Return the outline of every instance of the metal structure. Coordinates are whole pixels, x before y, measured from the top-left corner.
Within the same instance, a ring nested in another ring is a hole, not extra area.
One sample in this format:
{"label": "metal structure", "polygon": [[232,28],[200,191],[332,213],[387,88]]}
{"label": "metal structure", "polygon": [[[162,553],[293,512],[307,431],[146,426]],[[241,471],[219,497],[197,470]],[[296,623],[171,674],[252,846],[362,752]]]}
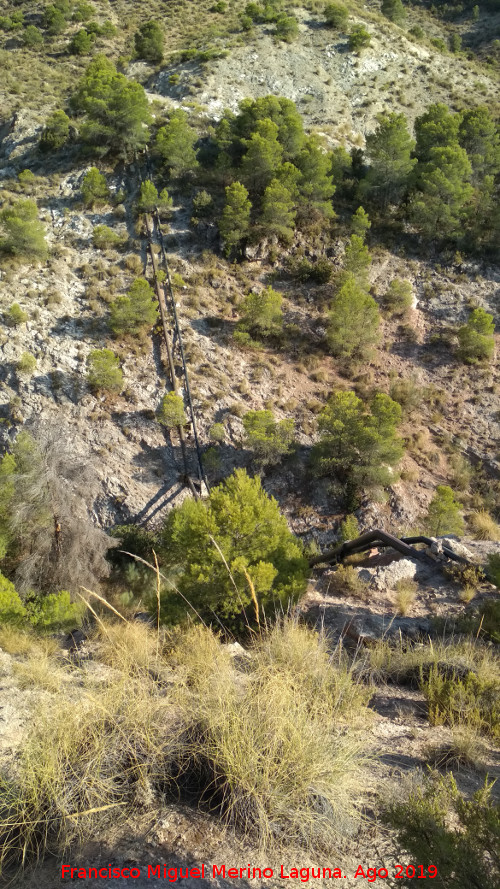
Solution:
{"label": "metal structure", "polygon": [[[184,467],[184,482],[190,489],[194,497],[199,499],[204,488],[209,491],[209,485],[203,466],[202,453],[199,440],[195,414],[191,393],[182,336],[162,230],[159,211],[157,207],[150,213],[144,213],[147,245],[152,264],[154,287],[159,306],[163,337],[165,344],[170,378],[173,392],[179,395],[181,388],[194,440],[196,457],[196,481],[193,477],[187,446],[185,426],[180,425],[176,427],[179,437]],[[147,175],[140,175],[141,183],[150,181],[154,184],[148,155],[146,151],[145,160]],[[160,280],[157,258],[155,252],[155,238],[160,251],[162,268],[165,275],[165,283]]]}
{"label": "metal structure", "polygon": [[[426,552],[418,550],[411,544],[423,543],[430,547],[433,542],[432,538],[421,536],[398,538],[391,534],[382,530],[374,529],[363,534],[354,540],[345,542],[334,547],[319,555],[315,556],[309,560],[309,565],[312,567],[321,563],[342,561],[347,556],[366,551],[376,547],[389,547],[410,558],[426,562],[429,558]],[[467,559],[454,553],[449,547],[443,546],[442,550],[444,555],[452,560],[465,564],[470,564]]]}

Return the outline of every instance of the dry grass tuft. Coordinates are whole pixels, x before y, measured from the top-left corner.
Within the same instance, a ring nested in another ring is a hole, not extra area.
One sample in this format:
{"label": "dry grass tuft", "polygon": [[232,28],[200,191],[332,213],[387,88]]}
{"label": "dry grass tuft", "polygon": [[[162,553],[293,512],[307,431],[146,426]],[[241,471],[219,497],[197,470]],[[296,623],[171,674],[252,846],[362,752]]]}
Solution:
{"label": "dry grass tuft", "polygon": [[479,540],[500,541],[500,526],[485,510],[473,512],[469,515],[467,521],[475,539]]}
{"label": "dry grass tuft", "polygon": [[463,727],[452,731],[452,737],[450,742],[431,746],[426,750],[425,755],[429,764],[437,768],[459,770],[464,767],[482,771],[484,764],[485,746],[479,734],[474,728]]}
{"label": "dry grass tuft", "polygon": [[396,584],[395,591],[395,602],[397,613],[402,616],[406,616],[410,612],[411,608],[415,602],[417,596],[418,584],[414,581],[410,579],[402,579]]}
{"label": "dry grass tuft", "polygon": [[[224,822],[249,833],[263,847],[291,844],[326,850],[357,818],[356,801],[363,792],[364,743],[360,725],[368,719],[367,695],[353,679],[340,651],[330,657],[322,638],[287,619],[256,640],[244,673],[238,671],[228,650],[211,630],[197,626],[159,644],[155,630],[137,624],[102,624],[99,636],[102,651],[113,669],[103,683],[91,690],[83,688],[78,702],[58,696],[37,720],[22,754],[16,779],[0,781],[0,868],[36,859],[48,852],[58,854],[91,835],[110,818],[129,817],[137,804],[151,804],[157,793],[188,794],[220,816]],[[166,671],[176,679],[166,684],[161,677]]]}

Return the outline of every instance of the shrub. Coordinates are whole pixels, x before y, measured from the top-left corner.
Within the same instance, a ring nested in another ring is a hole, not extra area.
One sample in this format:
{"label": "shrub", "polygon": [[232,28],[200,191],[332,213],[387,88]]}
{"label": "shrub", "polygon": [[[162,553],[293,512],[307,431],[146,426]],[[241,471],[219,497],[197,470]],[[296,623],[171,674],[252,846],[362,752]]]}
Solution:
{"label": "shrub", "polygon": [[172,111],[168,124],[158,131],[156,142],[156,148],[171,176],[183,176],[197,168],[198,164],[194,147],[198,137],[196,131],[190,126],[187,114],[181,110]]}
{"label": "shrub", "polygon": [[22,37],[24,45],[28,48],[33,49],[39,47],[43,44],[43,36],[40,30],[36,26],[32,25],[29,25],[24,29]]}
{"label": "shrub", "polygon": [[[459,889],[467,887],[475,887],[483,889],[496,889],[500,878],[500,857],[498,853],[498,840],[500,820],[500,806],[492,801],[490,789],[487,783],[469,799],[465,798],[458,790],[452,775],[442,776],[433,775],[422,786],[412,789],[404,801],[392,803],[386,811],[386,821],[397,830],[401,849],[411,860],[432,863],[433,871],[427,866],[436,889],[449,889],[453,884]],[[414,886],[414,879],[404,876],[400,884],[409,887]]]}
{"label": "shrub", "polygon": [[0,213],[0,224],[6,234],[0,244],[3,250],[16,256],[31,257],[41,260],[45,259],[48,251],[45,239],[45,228],[38,218],[38,210],[35,202],[27,199],[19,201],[4,209]]}
{"label": "shrub", "polygon": [[348,9],[341,3],[332,2],[327,4],[324,10],[325,19],[328,26],[336,30],[345,31],[347,27],[349,15]]}
{"label": "shrub", "polygon": [[456,498],[450,486],[437,486],[435,495],[429,506],[426,521],[426,530],[433,536],[443,536],[447,534],[454,534],[459,535],[463,534],[464,524],[461,514],[462,505]]}
{"label": "shrub", "polygon": [[382,0],[381,11],[389,20],[395,23],[401,23],[405,18],[405,9],[401,0]]}
{"label": "shrub", "polygon": [[340,391],[333,394],[319,417],[320,441],[313,449],[313,464],[318,474],[333,475],[344,486],[348,498],[364,487],[389,484],[394,480],[393,466],[399,461],[403,453],[402,443],[396,432],[402,415],[400,406],[385,394],[377,393],[373,399],[369,408],[351,391]]}
{"label": "shrub", "polygon": [[72,20],[75,22],[85,22],[92,18],[95,13],[95,7],[90,3],[84,1],[86,0],[81,0],[81,2],[76,3],[73,13]]}
{"label": "shrub", "polygon": [[480,676],[472,672],[461,675],[444,675],[436,664],[431,669],[427,678],[422,679],[420,686],[428,705],[430,722],[434,725],[446,724],[470,726],[495,738],[500,740],[500,679]]}
{"label": "shrub", "polygon": [[489,553],[487,561],[487,570],[488,576],[495,585],[500,588],[500,553]]}
{"label": "shrub", "polygon": [[152,288],[144,278],[136,278],[129,290],[127,296],[121,296],[116,298],[111,305],[110,314],[110,327],[115,336],[127,335],[134,336],[140,336],[152,327],[157,318],[157,305]]}
{"label": "shrub", "polygon": [[105,250],[116,246],[122,242],[122,237],[107,226],[103,224],[95,226],[93,232],[93,243],[96,248]]}
{"label": "shrub", "polygon": [[81,187],[81,195],[85,207],[92,209],[96,206],[102,205],[108,203],[110,199],[110,192],[105,178],[96,167],[92,167],[84,176]]}
{"label": "shrub", "polygon": [[5,320],[8,326],[12,326],[15,327],[27,321],[29,316],[26,312],[22,310],[20,306],[16,303],[13,303],[5,314]]}
{"label": "shrub", "polygon": [[221,423],[216,423],[211,426],[209,433],[209,438],[213,441],[220,443],[224,441],[226,433],[224,425]]}
{"label": "shrub", "polygon": [[0,573],[0,625],[4,623],[20,623],[26,615],[26,611],[14,586],[11,582]]}
{"label": "shrub", "polygon": [[246,444],[253,451],[258,463],[263,466],[276,464],[284,456],[290,452],[294,439],[294,419],[287,419],[277,422],[270,410],[257,410],[246,413],[243,418],[243,424],[246,435]]}
{"label": "shrub", "polygon": [[25,351],[22,354],[17,364],[17,371],[22,375],[27,376],[31,376],[35,370],[37,365],[36,358],[29,352]]}
{"label": "shrub", "polygon": [[180,572],[177,587],[202,616],[212,620],[215,613],[226,625],[241,631],[247,622],[256,623],[255,601],[268,618],[276,607],[286,606],[304,590],[308,569],[300,544],[290,532],[275,500],[265,493],[258,478],[252,479],[242,470],[238,470],[221,485],[212,489],[208,501],[187,500],[169,513],[162,536],[162,555],[168,565],[178,566]]}
{"label": "shrub", "polygon": [[368,358],[374,345],[378,342],[379,336],[380,315],[378,307],[375,301],[356,280],[353,274],[348,274],[332,302],[327,333],[327,340],[332,353],[335,357],[353,362],[358,362]]}
{"label": "shrub", "polygon": [[139,198],[137,202],[137,211],[143,213],[151,213],[156,207],[158,203],[158,192],[154,184],[151,180],[147,180],[141,184],[141,186]]}
{"label": "shrub", "polygon": [[39,146],[42,151],[47,152],[57,150],[64,146],[68,141],[70,134],[70,119],[63,110],[57,110],[47,119],[40,141]]}
{"label": "shrub", "polygon": [[242,304],[241,313],[241,319],[238,324],[238,328],[242,331],[247,331],[253,335],[257,334],[264,337],[279,334],[282,329],[283,319],[281,306],[282,300],[281,294],[273,290],[270,285],[260,292],[252,292],[246,296]]}
{"label": "shrub", "polygon": [[50,5],[45,8],[42,18],[42,24],[44,28],[50,36],[56,36],[63,33],[67,26],[66,18],[62,11],[54,5]]}
{"label": "shrub", "polygon": [[242,243],[248,236],[250,229],[251,204],[248,191],[239,181],[225,188],[226,203],[219,224],[220,234],[225,243],[225,251],[228,256],[233,249],[240,247]]}
{"label": "shrub", "polygon": [[403,315],[411,308],[413,301],[413,292],[412,287],[409,281],[400,279],[392,279],[383,298],[383,303],[385,307],[390,313],[398,316]]}
{"label": "shrub", "polygon": [[358,520],[355,515],[348,515],[340,524],[339,542],[346,542],[357,538],[360,532]]}
{"label": "shrub", "polygon": [[298,36],[299,33],[298,22],[295,17],[284,14],[280,14],[276,20],[275,34],[278,39],[290,43],[294,41]]}
{"label": "shrub", "polygon": [[80,623],[85,609],[85,605],[71,602],[70,592],[66,591],[40,596],[33,595],[28,597],[26,601],[26,610],[28,619],[36,628],[54,632],[58,630],[69,630]]}
{"label": "shrub", "polygon": [[87,380],[91,388],[97,391],[103,391],[113,393],[119,393],[123,387],[123,373],[120,367],[120,362],[118,357],[110,350],[105,348],[100,350],[95,350],[90,353],[87,359]]}
{"label": "shrub", "polygon": [[168,428],[173,428],[179,426],[184,426],[187,422],[183,401],[182,397],[172,391],[164,395],[158,411],[158,421]]}
{"label": "shrub", "polygon": [[75,55],[86,55],[90,53],[94,43],[95,38],[93,34],[88,33],[86,29],[82,28],[73,36],[68,46],[69,53]]}
{"label": "shrub", "polygon": [[487,540],[500,541],[500,526],[485,510],[473,512],[468,516],[467,521],[474,535],[475,539],[480,540]]}
{"label": "shrub", "polygon": [[414,603],[417,595],[418,587],[417,583],[410,579],[402,579],[397,582],[395,589],[395,602],[398,614],[402,616],[406,616]]}
{"label": "shrub", "polygon": [[370,45],[371,39],[371,34],[361,25],[352,28],[350,33],[348,42],[349,44],[349,49],[354,52],[358,52]]}
{"label": "shrub", "polygon": [[480,307],[473,310],[466,325],[462,326],[458,331],[459,347],[458,354],[463,361],[470,364],[490,360],[494,352],[494,325],[493,316]]}
{"label": "shrub", "polygon": [[162,27],[156,22],[151,20],[142,24],[134,37],[136,54],[138,58],[155,63],[161,62],[164,54],[164,33]]}
{"label": "shrub", "polygon": [[349,565],[339,565],[329,577],[327,590],[338,595],[345,595],[365,601],[369,598],[369,587],[367,582],[360,578],[359,574],[353,566]]}

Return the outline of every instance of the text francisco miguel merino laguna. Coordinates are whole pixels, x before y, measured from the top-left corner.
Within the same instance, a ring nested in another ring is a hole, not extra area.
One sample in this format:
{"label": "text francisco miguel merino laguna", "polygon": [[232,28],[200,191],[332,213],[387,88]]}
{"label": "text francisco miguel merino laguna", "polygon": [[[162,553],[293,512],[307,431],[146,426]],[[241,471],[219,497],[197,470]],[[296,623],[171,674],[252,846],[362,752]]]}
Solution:
{"label": "text francisco miguel merino laguna", "polygon": [[214,864],[207,866],[203,863],[200,867],[182,868],[175,868],[169,867],[165,864],[149,865],[145,868],[131,867],[121,867],[109,865],[93,867],[73,867],[69,865],[61,865],[61,876],[63,880],[88,879],[137,879],[141,877],[151,879],[164,879],[171,883],[188,878],[195,879],[202,879],[209,876],[233,879],[269,879],[278,877],[282,879],[294,879],[304,883],[313,878],[328,878],[332,879],[345,877],[340,868],[287,868],[282,864],[279,873],[269,867],[263,868],[247,866],[243,867],[228,867]]}

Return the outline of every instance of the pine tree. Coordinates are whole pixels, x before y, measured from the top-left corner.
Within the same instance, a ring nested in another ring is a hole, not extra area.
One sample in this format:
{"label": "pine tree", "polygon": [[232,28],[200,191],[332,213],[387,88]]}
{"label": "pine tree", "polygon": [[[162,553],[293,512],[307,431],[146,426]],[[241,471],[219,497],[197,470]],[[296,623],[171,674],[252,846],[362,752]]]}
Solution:
{"label": "pine tree", "polygon": [[152,121],[146,93],[141,85],[116,72],[115,65],[105,57],[99,54],[89,65],[70,101],[71,108],[77,115],[84,115],[84,120],[80,128],[80,137],[94,148],[97,153],[111,152],[126,157],[135,151],[142,150],[147,143],[149,135],[148,124]]}
{"label": "pine tree", "polygon": [[464,528],[464,522],[461,514],[462,504],[456,499],[453,490],[448,486],[441,485],[436,487],[436,492],[429,506],[425,522],[427,532],[434,536],[443,536],[449,534],[459,535],[463,534]]}
{"label": "pine tree", "polygon": [[408,131],[406,119],[403,114],[391,113],[377,116],[378,126],[374,133],[369,134],[366,139],[366,154],[370,162],[370,166],[365,179],[361,184],[360,191],[369,195],[370,200],[383,206],[398,202],[408,185],[409,178],[416,162],[411,156],[415,143]]}
{"label": "pine tree", "polygon": [[162,61],[164,54],[164,32],[161,26],[155,21],[149,21],[142,24],[134,37],[135,47],[137,58],[152,62],[157,63]]}
{"label": "pine tree", "polygon": [[318,474],[333,475],[345,488],[347,495],[351,496],[362,488],[388,484],[394,481],[394,473],[392,469],[403,456],[403,444],[397,433],[397,428],[401,421],[401,407],[384,393],[377,393],[369,408],[351,391],[340,391],[333,394],[319,417],[320,441],[313,451],[313,461]]}
{"label": "pine tree", "polygon": [[473,189],[470,183],[472,169],[465,150],[456,144],[443,148],[431,148],[428,163],[418,164],[416,172],[418,185],[410,206],[410,218],[427,238],[454,238],[462,232],[463,222],[468,213],[473,194]]}
{"label": "pine tree", "polygon": [[240,182],[236,182],[226,188],[226,202],[219,225],[220,234],[225,243],[225,248],[227,255],[234,249],[240,246],[248,235],[250,228],[251,203],[249,199],[247,189]]}
{"label": "pine tree", "polygon": [[378,341],[378,330],[380,322],[380,316],[377,304],[373,298],[360,286],[353,274],[349,274],[333,299],[329,319],[327,338],[332,353],[335,357],[354,362],[364,360],[370,353],[371,349]]}
{"label": "pine tree", "polygon": [[0,249],[13,255],[41,260],[46,258],[48,251],[45,235],[45,227],[38,217],[38,210],[35,201],[27,199],[16,202],[10,206],[5,207],[0,213],[0,227],[5,235],[0,240]]}
{"label": "pine tree", "polygon": [[176,586],[203,618],[212,621],[215,615],[227,627],[240,631],[246,622],[255,620],[254,596],[266,613],[278,603],[286,610],[289,602],[294,600],[304,591],[308,570],[301,545],[288,529],[286,520],[280,513],[277,502],[264,491],[258,478],[249,478],[244,470],[238,470],[221,485],[211,490],[209,498],[203,501],[187,500],[169,513],[161,537],[161,554],[167,566],[179,566]]}
{"label": "pine tree", "polygon": [[246,331],[266,337],[280,332],[283,324],[282,307],[282,295],[274,290],[269,286],[260,292],[253,291],[245,297],[242,306],[242,316],[238,326],[240,330]]}
{"label": "pine tree", "polygon": [[466,150],[472,167],[474,184],[481,185],[485,176],[496,177],[500,171],[500,133],[488,108],[483,105],[464,112],[461,118],[458,135],[459,144]]}
{"label": "pine tree", "polygon": [[461,116],[450,112],[447,106],[441,103],[430,105],[427,112],[415,119],[415,133],[416,139],[415,154],[420,164],[431,160],[431,151],[436,148],[445,148],[457,144]]}
{"label": "pine tree", "polygon": [[91,209],[95,206],[103,205],[109,202],[110,198],[110,192],[105,178],[96,167],[92,167],[84,176],[81,187],[81,194],[84,206]]}
{"label": "pine tree", "polygon": [[319,214],[327,218],[332,218],[334,213],[331,201],[335,191],[335,187],[332,180],[330,168],[331,164],[328,154],[322,150],[321,143],[318,137],[313,135],[308,137],[297,159],[296,164],[302,174],[301,178],[298,184],[300,197],[300,210],[303,217]]}
{"label": "pine tree", "polygon": [[389,20],[400,25],[403,22],[406,16],[406,12],[402,2],[402,0],[382,0],[381,11]]}
{"label": "pine tree", "polygon": [[195,144],[198,137],[196,132],[189,124],[187,114],[181,110],[173,112],[167,125],[159,130],[156,141],[156,148],[170,174],[177,177],[183,176],[197,168],[198,164],[196,156]]}
{"label": "pine tree", "polygon": [[366,234],[371,227],[371,223],[369,217],[364,208],[360,206],[352,216],[351,221],[352,233],[364,240]]}
{"label": "pine tree", "polygon": [[57,110],[47,119],[40,141],[40,149],[45,152],[57,150],[65,145],[69,138],[70,132],[70,119],[63,110]]}
{"label": "pine tree", "polygon": [[158,422],[169,429],[186,425],[187,421],[182,397],[174,392],[169,392],[164,395],[158,411]]}
{"label": "pine tree", "polygon": [[143,278],[136,278],[129,290],[127,296],[121,296],[116,298],[111,305],[110,313],[110,326],[113,333],[116,337],[125,335],[134,336],[140,336],[150,329],[157,319],[157,307],[154,301],[154,293],[147,281]]}
{"label": "pine tree", "polygon": [[462,326],[458,331],[459,347],[458,354],[463,361],[470,364],[482,361],[488,361],[493,357],[495,345],[494,340],[494,326],[493,316],[481,308],[473,309],[466,325]]}
{"label": "pine tree", "polygon": [[344,268],[347,273],[355,278],[358,283],[366,287],[368,280],[368,273],[371,263],[371,255],[363,240],[359,235],[353,234],[350,239],[345,251],[344,262]]}
{"label": "pine tree", "polygon": [[262,204],[262,210],[258,222],[259,226],[264,237],[276,236],[283,244],[290,244],[293,238],[294,226],[296,213],[290,191],[277,179],[273,179],[264,192]]}
{"label": "pine tree", "polygon": [[152,213],[158,204],[159,198],[157,189],[151,180],[147,180],[141,183],[140,194],[137,203],[137,211],[141,213]]}
{"label": "pine tree", "polygon": [[123,373],[120,367],[120,362],[118,357],[109,349],[104,348],[100,350],[95,350],[90,353],[87,359],[87,380],[91,388],[97,392],[101,391],[113,393],[120,393],[123,387]]}
{"label": "pine tree", "polygon": [[270,410],[248,411],[243,417],[243,424],[246,435],[246,445],[253,451],[259,465],[263,467],[278,463],[282,457],[290,452],[294,438],[294,419],[287,419],[277,422]]}
{"label": "pine tree", "polygon": [[242,161],[242,175],[251,195],[261,195],[270,183],[282,161],[283,150],[278,141],[278,126],[268,118],[257,122],[255,131],[247,142],[247,150]]}

